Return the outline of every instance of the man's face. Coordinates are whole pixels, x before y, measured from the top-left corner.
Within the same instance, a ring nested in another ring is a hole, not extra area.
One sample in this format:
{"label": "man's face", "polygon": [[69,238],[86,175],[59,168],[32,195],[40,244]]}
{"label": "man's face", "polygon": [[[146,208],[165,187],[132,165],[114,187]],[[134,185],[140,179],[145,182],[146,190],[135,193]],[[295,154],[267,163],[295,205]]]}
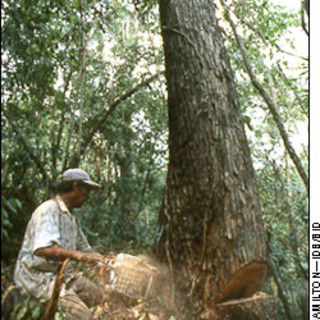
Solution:
{"label": "man's face", "polygon": [[73,199],[72,204],[73,208],[80,208],[88,197],[89,197],[89,192],[91,191],[87,188],[83,186],[76,185],[74,188],[73,193]]}

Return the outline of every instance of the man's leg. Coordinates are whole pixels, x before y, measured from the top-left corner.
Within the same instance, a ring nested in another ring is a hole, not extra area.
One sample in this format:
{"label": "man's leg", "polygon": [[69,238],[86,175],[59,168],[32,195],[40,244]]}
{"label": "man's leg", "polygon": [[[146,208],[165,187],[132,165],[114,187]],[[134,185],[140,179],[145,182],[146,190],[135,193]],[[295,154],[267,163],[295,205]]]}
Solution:
{"label": "man's leg", "polygon": [[89,307],[91,307],[102,303],[104,299],[105,296],[103,288],[97,285],[85,277],[80,277],[71,284],[70,289],[72,289],[81,300]]}
{"label": "man's leg", "polygon": [[82,277],[71,283],[71,284],[60,298],[59,303],[60,309],[66,314],[67,320],[92,320],[93,316],[89,308],[95,305],[102,303],[104,298],[104,293],[103,289],[95,284],[91,281],[84,277]]}
{"label": "man's leg", "polygon": [[67,320],[93,320],[93,316],[91,312],[87,306],[73,291],[69,290],[67,291],[66,291],[64,295],[59,298],[59,311],[62,311],[64,315],[65,315]]}

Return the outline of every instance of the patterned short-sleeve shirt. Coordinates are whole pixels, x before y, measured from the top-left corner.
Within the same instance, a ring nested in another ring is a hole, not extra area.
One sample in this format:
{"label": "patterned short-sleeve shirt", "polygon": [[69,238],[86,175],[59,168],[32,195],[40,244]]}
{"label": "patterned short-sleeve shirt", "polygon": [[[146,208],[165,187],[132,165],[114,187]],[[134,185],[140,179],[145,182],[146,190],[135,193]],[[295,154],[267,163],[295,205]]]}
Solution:
{"label": "patterned short-sleeve shirt", "polygon": [[22,293],[34,297],[38,299],[43,298],[47,300],[51,297],[54,283],[54,278],[55,274],[62,262],[41,257],[34,254],[37,249],[51,246],[56,244],[66,249],[70,250],[89,251],[91,248],[79,224],[77,217],[70,212],[61,198],[58,196],[53,199],[46,201],[36,208],[27,226],[22,246],[19,253],[15,268],[14,279],[16,285]]}

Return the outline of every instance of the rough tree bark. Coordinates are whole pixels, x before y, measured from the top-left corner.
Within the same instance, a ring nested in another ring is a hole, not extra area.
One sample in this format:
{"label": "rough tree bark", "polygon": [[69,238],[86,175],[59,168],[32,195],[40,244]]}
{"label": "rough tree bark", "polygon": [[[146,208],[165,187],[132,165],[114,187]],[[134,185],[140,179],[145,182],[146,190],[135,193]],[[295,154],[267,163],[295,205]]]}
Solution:
{"label": "rough tree bark", "polygon": [[174,294],[177,302],[178,293],[183,296],[182,310],[188,309],[186,319],[277,319],[274,313],[275,305],[273,298],[262,296],[251,298],[260,288],[265,279],[268,268],[266,236],[258,199],[256,183],[243,123],[234,88],[233,76],[227,55],[214,13],[214,2],[210,0],[160,0],[160,12],[165,54],[166,76],[168,89],[169,143],[170,153],[166,191],[159,221],[159,233],[154,249],[157,255],[168,262],[175,280]]}

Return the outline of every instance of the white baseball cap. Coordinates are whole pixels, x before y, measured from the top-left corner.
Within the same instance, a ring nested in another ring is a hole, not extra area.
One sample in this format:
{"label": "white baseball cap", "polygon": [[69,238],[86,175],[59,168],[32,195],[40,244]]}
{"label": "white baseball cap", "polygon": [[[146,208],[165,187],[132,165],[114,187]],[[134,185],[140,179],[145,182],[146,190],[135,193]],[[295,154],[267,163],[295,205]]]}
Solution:
{"label": "white baseball cap", "polygon": [[101,186],[97,183],[93,182],[90,178],[89,174],[83,170],[79,168],[73,168],[65,171],[62,175],[62,181],[76,181],[78,180],[89,186],[93,188],[100,188]]}

